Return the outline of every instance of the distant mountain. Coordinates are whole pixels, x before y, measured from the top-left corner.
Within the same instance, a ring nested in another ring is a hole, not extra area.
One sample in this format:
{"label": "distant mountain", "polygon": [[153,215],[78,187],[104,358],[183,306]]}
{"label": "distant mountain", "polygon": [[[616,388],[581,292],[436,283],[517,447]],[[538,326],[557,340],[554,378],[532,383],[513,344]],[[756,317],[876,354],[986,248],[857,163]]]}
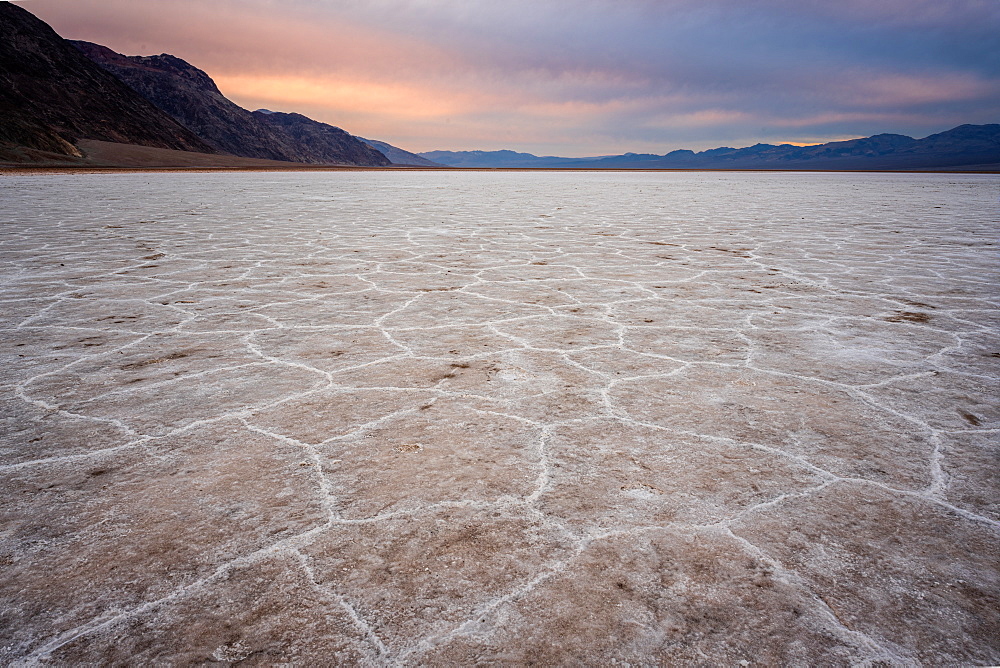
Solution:
{"label": "distant mountain", "polygon": [[100,45],[74,40],[74,45],[89,58],[189,129],[218,151],[242,157],[316,164],[343,164],[373,166],[383,166],[391,164],[384,155],[340,129],[314,121],[298,114],[253,113],[237,105],[225,97],[208,74],[183,60],[168,54],[153,56],[125,56]]}
{"label": "distant mountain", "polygon": [[361,141],[366,143],[385,155],[393,164],[400,165],[432,167],[442,167],[443,165],[416,154],[404,150],[389,144],[385,142],[357,137]]}
{"label": "distant mountain", "polygon": [[[826,170],[1000,170],[1000,124],[964,125],[920,139],[890,133],[814,146],[760,144],[743,148],[722,147],[705,151],[676,150],[663,155],[630,153],[586,158],[568,158],[502,151],[436,151],[414,154],[379,141],[359,139],[341,129],[297,114],[244,109],[226,98],[207,73],[174,56],[125,56],[97,44],[65,41],[46,24],[18,6],[0,0],[0,162],[72,162],[115,165],[119,161],[152,166],[163,161],[183,165],[250,165],[240,160],[273,161],[327,165],[387,166],[391,164],[483,168],[642,168]],[[202,154],[198,158],[172,155],[170,151]]]}
{"label": "distant mountain", "polygon": [[552,168],[675,169],[878,170],[948,169],[1000,169],[1000,124],[964,125],[920,139],[894,134],[882,134],[860,139],[805,146],[759,144],[740,149],[724,147],[698,152],[678,150],[663,155],[627,153],[623,155],[594,158],[569,158],[543,157],[506,150],[496,151],[430,151],[420,155],[446,165],[458,167],[513,168]]}
{"label": "distant mountain", "polygon": [[169,149],[214,153],[212,147],[120,81],[92,62],[40,20],[24,9],[7,2],[0,2],[0,159],[14,162],[81,157],[82,153],[75,145],[81,138]]}
{"label": "distant mountain", "polygon": [[447,166],[469,168],[494,168],[498,167],[511,168],[575,166],[576,163],[597,159],[583,158],[579,159],[552,157],[541,157],[528,153],[518,153],[510,150],[488,151],[475,150],[471,151],[447,151],[440,150],[418,153],[422,157]]}

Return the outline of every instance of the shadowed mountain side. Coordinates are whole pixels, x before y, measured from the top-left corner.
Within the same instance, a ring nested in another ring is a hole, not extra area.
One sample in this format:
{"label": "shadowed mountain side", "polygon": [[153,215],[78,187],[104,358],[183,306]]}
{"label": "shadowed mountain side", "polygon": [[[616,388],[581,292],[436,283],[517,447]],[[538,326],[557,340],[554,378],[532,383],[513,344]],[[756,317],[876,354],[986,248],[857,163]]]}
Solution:
{"label": "shadowed mountain side", "polygon": [[288,135],[303,146],[310,153],[311,161],[318,164],[335,163],[345,163],[357,165],[384,166],[392,164],[391,160],[375,148],[351,135],[340,128],[314,120],[300,114],[294,113],[273,112],[268,110],[253,111],[254,117]]}
{"label": "shadowed mountain side", "polygon": [[390,164],[387,159],[339,129],[301,117],[286,123],[272,121],[264,114],[255,114],[237,105],[225,97],[208,74],[183,60],[167,54],[156,56],[125,56],[102,46],[88,42],[74,41],[74,45],[84,54],[217,149],[236,156],[313,164],[349,164],[375,166]]}
{"label": "shadowed mountain side", "polygon": [[382,141],[367,139],[360,137],[355,137],[359,140],[371,146],[383,154],[390,160],[392,164],[403,165],[431,167],[444,167],[445,165],[433,161],[419,155],[394,146]]}
{"label": "shadowed mountain side", "polygon": [[531,154],[508,151],[431,151],[420,155],[444,164],[457,167],[542,168],[550,167],[636,169],[684,168],[693,169],[860,169],[864,170],[921,169],[996,169],[1000,161],[1000,124],[964,125],[920,139],[894,134],[881,134],[870,137],[811,146],[776,145],[762,144],[739,149],[724,147],[695,153],[689,150],[676,150],[664,155],[627,153],[623,155],[579,159],[535,156]]}
{"label": "shadowed mountain side", "polygon": [[74,145],[79,139],[86,138],[164,148],[212,153],[211,147],[141,96],[89,60],[44,23],[25,10],[8,2],[0,2],[0,160],[20,160],[38,150],[57,156],[79,156],[80,152]]}

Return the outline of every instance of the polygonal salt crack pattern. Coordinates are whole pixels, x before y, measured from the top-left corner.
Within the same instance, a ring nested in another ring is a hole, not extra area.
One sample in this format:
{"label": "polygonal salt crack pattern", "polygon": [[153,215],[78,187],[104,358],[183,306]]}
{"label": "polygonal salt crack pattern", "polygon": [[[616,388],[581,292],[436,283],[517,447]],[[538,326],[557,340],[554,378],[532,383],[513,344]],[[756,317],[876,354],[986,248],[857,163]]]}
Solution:
{"label": "polygonal salt crack pattern", "polygon": [[638,173],[363,173],[0,175],[2,490],[0,655],[5,663],[225,662],[392,665],[439,663],[917,664],[946,665],[1000,663],[1000,519],[996,177],[975,175]]}

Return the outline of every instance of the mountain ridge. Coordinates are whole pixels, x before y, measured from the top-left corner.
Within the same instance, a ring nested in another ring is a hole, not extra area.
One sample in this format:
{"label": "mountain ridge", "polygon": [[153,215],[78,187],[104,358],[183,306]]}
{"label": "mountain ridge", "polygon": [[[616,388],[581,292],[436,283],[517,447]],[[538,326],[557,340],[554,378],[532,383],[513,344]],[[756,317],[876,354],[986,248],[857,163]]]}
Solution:
{"label": "mountain ridge", "polygon": [[56,159],[79,159],[83,154],[75,145],[81,138],[167,149],[214,153],[214,149],[157,107],[88,59],[57,34],[52,28],[26,10],[8,2],[0,2],[0,99],[0,159],[15,162],[34,162],[42,155]]}
{"label": "mountain ridge", "polygon": [[[919,139],[891,133],[812,146],[760,144],[742,148],[720,147],[698,152],[680,148],[661,155],[641,153],[575,158],[536,155],[511,151],[431,151],[415,154],[381,141],[360,138],[342,129],[293,112],[248,111],[225,97],[209,74],[175,55],[125,56],[95,43],[63,40],[50,26],[19,6],[0,0],[0,162],[23,164],[86,164],[89,159],[79,142],[89,141],[151,148],[141,156],[164,155],[156,151],[178,151],[220,156],[218,160],[232,164],[232,158],[324,165],[502,168],[869,170],[1000,170],[1000,124],[962,125]],[[115,152],[101,149],[107,157]]]}
{"label": "mountain ridge", "polygon": [[383,141],[368,139],[359,136],[355,136],[361,141],[366,143],[382,153],[394,164],[399,165],[430,167],[444,167],[444,165],[430,160],[417,154],[405,150],[387,143]]}
{"label": "mountain ridge", "polygon": [[630,153],[592,158],[565,158],[553,156],[539,156],[507,150],[491,151],[428,151],[418,155],[452,167],[487,168],[516,168],[705,169],[920,169],[992,166],[1000,169],[1000,124],[963,125],[919,139],[897,134],[884,133],[862,138],[808,146],[761,144],[741,148],[721,147],[698,152],[685,149],[674,150],[663,155]]}
{"label": "mountain ridge", "polygon": [[226,98],[208,74],[184,60],[168,54],[153,56],[126,56],[101,45],[83,41],[71,41],[73,45],[94,62],[115,76],[220,152],[241,157],[313,164],[349,164],[365,166],[385,166],[392,163],[383,155],[339,128],[296,114],[253,112],[243,108]]}

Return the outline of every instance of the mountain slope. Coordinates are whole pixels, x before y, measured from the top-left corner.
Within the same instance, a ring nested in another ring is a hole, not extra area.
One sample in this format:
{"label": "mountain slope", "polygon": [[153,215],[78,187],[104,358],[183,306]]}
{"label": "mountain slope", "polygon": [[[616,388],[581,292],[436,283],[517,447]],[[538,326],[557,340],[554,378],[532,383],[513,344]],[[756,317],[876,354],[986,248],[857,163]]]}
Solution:
{"label": "mountain slope", "polygon": [[18,147],[70,156],[82,155],[74,145],[79,139],[92,139],[162,148],[213,153],[213,149],[162,111],[92,62],[43,22],[25,10],[8,2],[0,2],[0,143],[5,145],[1,152],[9,156],[18,152]]}
{"label": "mountain slope", "polygon": [[97,44],[75,41],[74,45],[87,57],[115,76],[219,151],[242,157],[287,161],[314,164],[344,164],[378,166],[390,164],[388,159],[343,131],[329,132],[323,128],[337,129],[299,116],[301,120],[278,122],[268,118],[266,114],[255,114],[237,105],[225,97],[208,74],[183,60],[167,54],[156,56],[125,56]]}
{"label": "mountain slope", "polygon": [[430,151],[420,155],[449,166],[507,168],[546,167],[636,169],[824,169],[844,170],[861,169],[886,170],[975,168],[981,166],[1000,165],[1000,124],[964,125],[920,139],[894,134],[882,134],[865,138],[807,146],[758,144],[740,149],[725,147],[698,152],[678,150],[663,155],[627,153],[623,155],[580,159],[544,157],[510,151]]}
{"label": "mountain slope", "polygon": [[391,164],[390,159],[376,149],[361,141],[340,128],[314,120],[297,113],[287,113],[259,110],[253,112],[253,116],[265,124],[277,129],[295,140],[302,148],[303,152],[309,152],[310,162],[322,164],[346,162],[357,165],[384,166]]}
{"label": "mountain slope", "polygon": [[443,165],[416,154],[394,146],[385,142],[357,137],[361,141],[371,146],[383,154],[390,160],[392,164],[402,165],[432,167],[442,167]]}

